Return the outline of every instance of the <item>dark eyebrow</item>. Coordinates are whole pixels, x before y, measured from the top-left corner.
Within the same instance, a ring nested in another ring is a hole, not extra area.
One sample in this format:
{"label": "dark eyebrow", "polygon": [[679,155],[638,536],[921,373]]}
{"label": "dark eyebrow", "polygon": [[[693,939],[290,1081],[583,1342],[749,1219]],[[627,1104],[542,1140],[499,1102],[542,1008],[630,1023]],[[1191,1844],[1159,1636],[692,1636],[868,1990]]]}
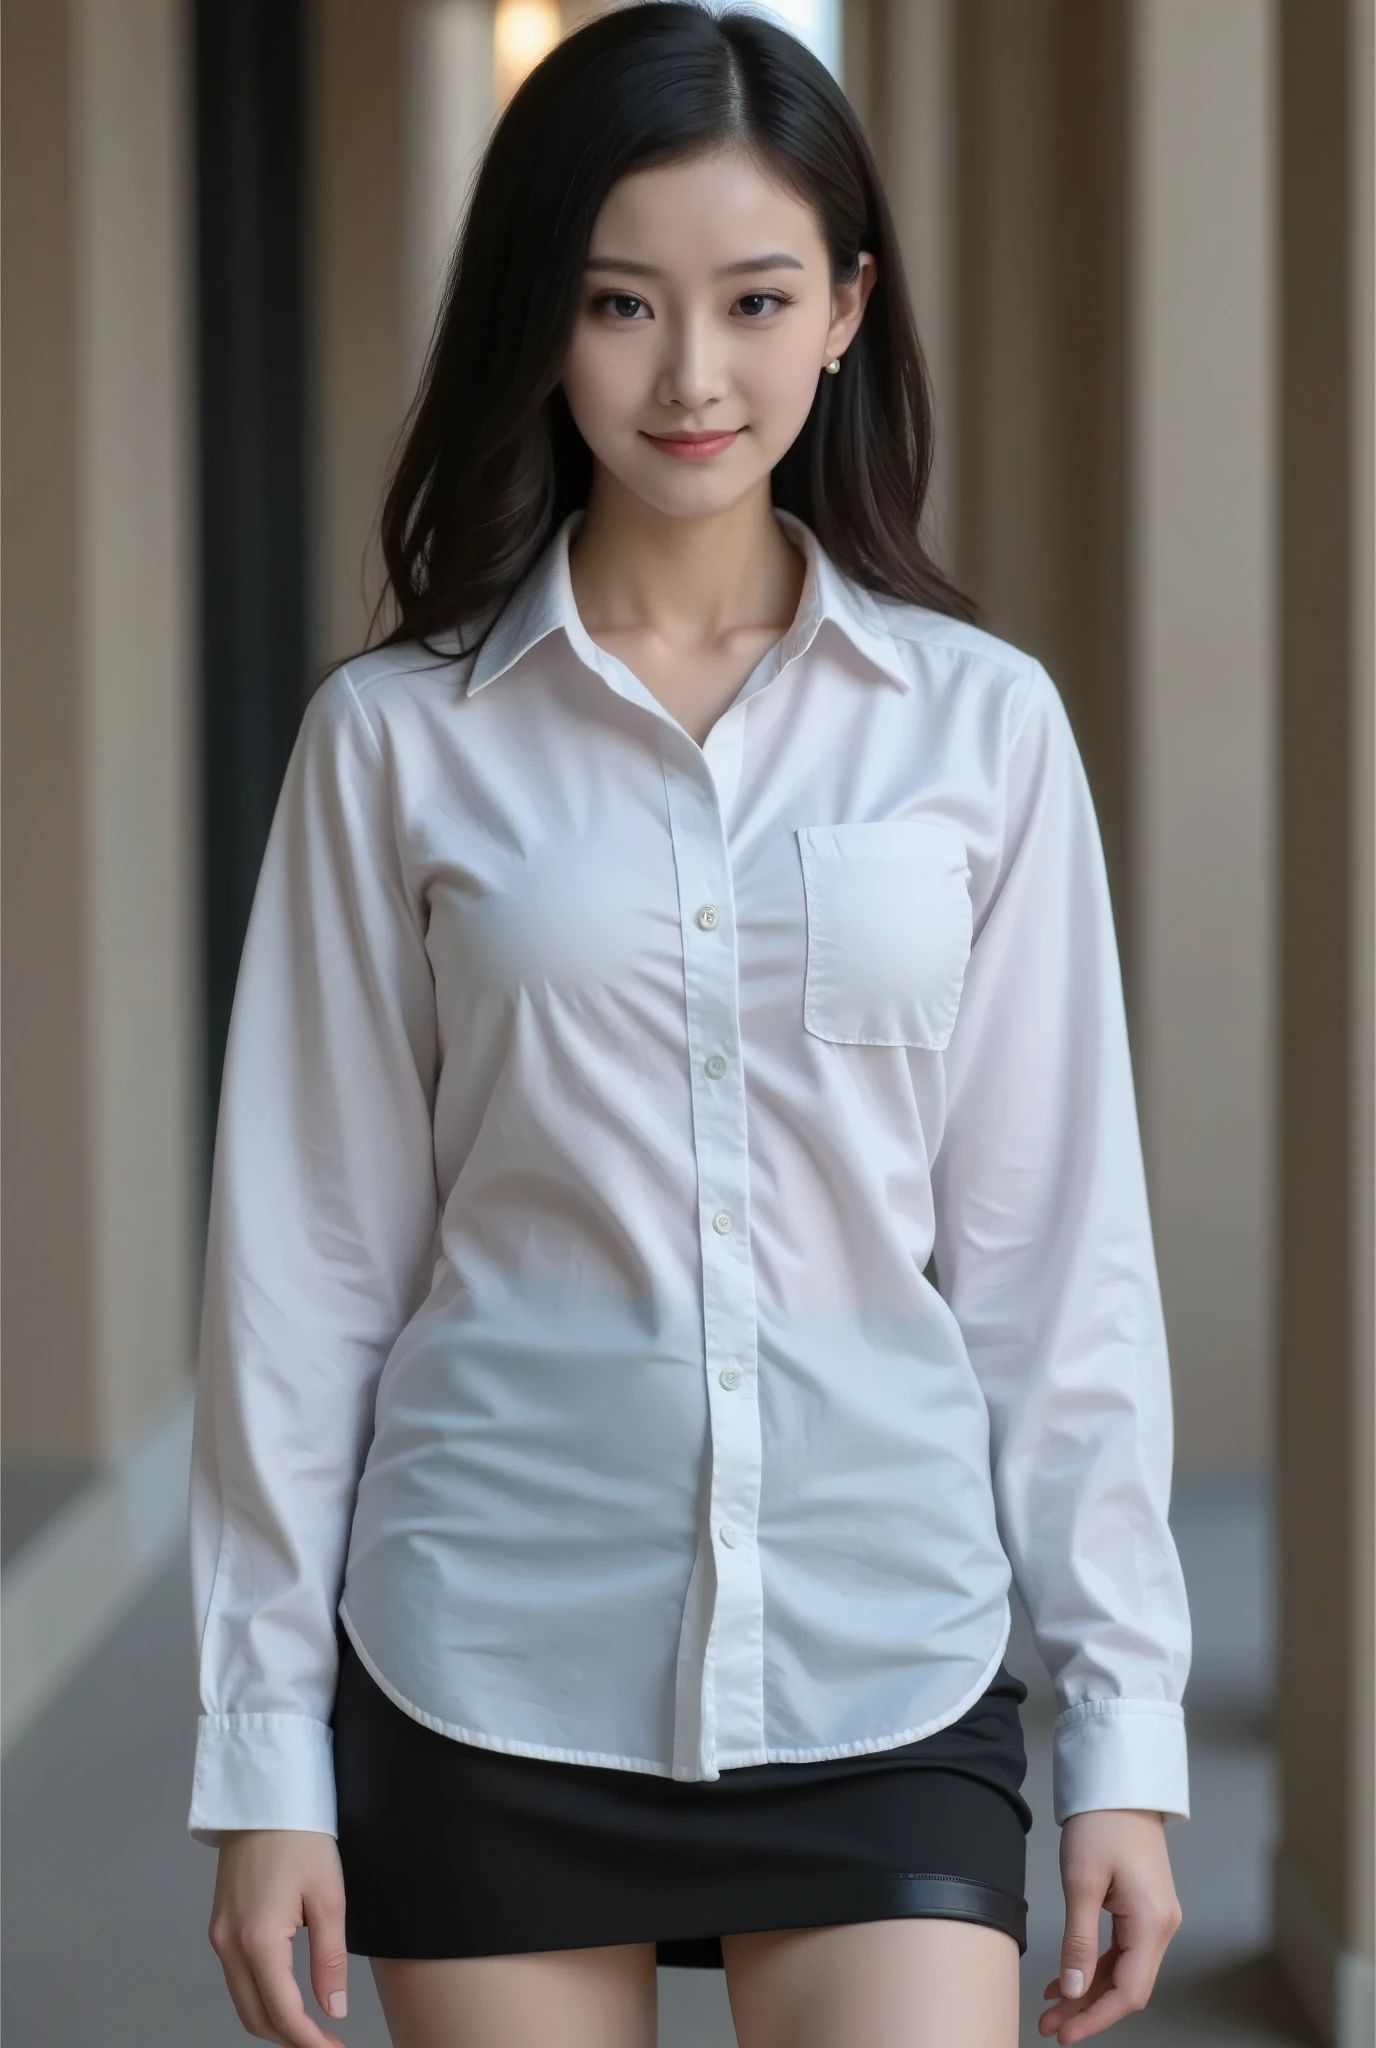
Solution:
{"label": "dark eyebrow", "polygon": [[800,271],[805,267],[800,260],[785,252],[770,252],[763,255],[726,265],[715,274],[723,276],[742,275],[770,269],[791,269]]}
{"label": "dark eyebrow", "polygon": [[[776,269],[802,270],[804,266],[800,260],[785,252],[775,251],[722,266],[715,274],[719,276],[746,275]],[[590,271],[611,271],[619,274],[657,279],[665,274],[657,267],[634,259],[606,256],[590,256],[585,267]]]}

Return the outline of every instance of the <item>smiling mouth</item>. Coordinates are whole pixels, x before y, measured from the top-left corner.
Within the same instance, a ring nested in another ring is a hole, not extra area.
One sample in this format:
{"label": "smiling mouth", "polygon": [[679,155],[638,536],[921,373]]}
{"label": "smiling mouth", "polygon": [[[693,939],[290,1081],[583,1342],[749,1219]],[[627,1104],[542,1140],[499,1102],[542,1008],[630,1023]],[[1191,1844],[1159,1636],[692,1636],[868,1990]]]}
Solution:
{"label": "smiling mouth", "polygon": [[738,437],[742,429],[724,432],[716,431],[660,435],[646,434],[645,438],[664,453],[683,461],[707,461],[727,450]]}

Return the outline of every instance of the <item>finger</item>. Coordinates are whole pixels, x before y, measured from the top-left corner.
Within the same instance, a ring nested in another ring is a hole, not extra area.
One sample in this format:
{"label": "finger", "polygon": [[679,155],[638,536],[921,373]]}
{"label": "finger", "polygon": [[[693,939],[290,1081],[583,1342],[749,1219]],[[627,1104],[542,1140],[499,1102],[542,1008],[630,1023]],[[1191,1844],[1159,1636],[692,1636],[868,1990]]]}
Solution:
{"label": "finger", "polygon": [[255,2038],[268,2039],[271,2031],[269,2019],[260,1999],[253,1976],[246,1960],[237,1954],[221,1960],[228,1990],[237,2015],[245,2031]]}
{"label": "finger", "polygon": [[1073,2000],[1082,1997],[1091,1983],[1099,1956],[1099,1930],[1100,1916],[1110,1872],[1089,1871],[1084,1873],[1066,1872],[1064,1879],[1066,1917],[1061,1952],[1058,1990],[1063,1997]]}
{"label": "finger", "polygon": [[1086,2009],[1111,1986],[1119,1952],[1115,1944],[1111,1945],[1098,1959],[1093,1976],[1084,1993],[1076,1999],[1068,1999],[1058,1996],[1059,1978],[1051,1979],[1043,1995],[1056,2001],[1039,2017],[1038,2028],[1043,2035],[1059,2034],[1068,2021]]}
{"label": "finger", "polygon": [[228,1991],[237,2016],[246,2033],[261,2039],[269,2038],[270,2026],[238,1930],[228,1926],[216,1917],[209,1931],[209,1939],[222,1969]]}
{"label": "finger", "polygon": [[1107,1948],[1097,1959],[1094,1974],[1085,1990],[1078,1998],[1070,1999],[1064,1997],[1060,1989],[1060,1977],[1053,1977],[1044,1988],[1043,1997],[1057,2000],[1068,2007],[1083,2005],[1090,1996],[1094,1995],[1111,1981],[1112,1971],[1120,1951],[1116,1939],[1111,1939]]}
{"label": "finger", "polygon": [[246,1933],[243,1946],[253,1976],[254,1986],[266,2014],[269,2030],[268,2037],[282,2048],[345,2048],[338,2037],[323,2030],[308,2016],[292,1967],[292,1942],[274,1930],[271,1934]]}
{"label": "finger", "polygon": [[1150,1997],[1164,1945],[1159,1950],[1145,1942],[1120,1952],[1110,1981],[1085,2001],[1081,2009],[1065,2021],[1058,2038],[1065,2046],[1103,2031],[1128,2014],[1143,2009]]}
{"label": "finger", "polygon": [[303,1902],[310,1949],[310,1974],[313,1991],[321,2009],[337,2020],[347,2014],[347,1952],[345,1944],[345,1901],[342,1889],[332,1888],[306,1897]]}

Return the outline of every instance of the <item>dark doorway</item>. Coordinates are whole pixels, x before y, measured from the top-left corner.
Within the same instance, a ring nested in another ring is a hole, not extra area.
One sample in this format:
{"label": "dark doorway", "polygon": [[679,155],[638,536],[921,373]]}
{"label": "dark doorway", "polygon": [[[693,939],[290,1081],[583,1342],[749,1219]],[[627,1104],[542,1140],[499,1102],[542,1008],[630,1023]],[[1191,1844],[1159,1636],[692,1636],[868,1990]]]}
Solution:
{"label": "dark doorway", "polygon": [[202,821],[203,827],[206,1189],[229,1018],[241,947],[272,814],[305,699],[308,652],[307,415],[307,196],[308,20],[303,0],[194,0],[198,348]]}

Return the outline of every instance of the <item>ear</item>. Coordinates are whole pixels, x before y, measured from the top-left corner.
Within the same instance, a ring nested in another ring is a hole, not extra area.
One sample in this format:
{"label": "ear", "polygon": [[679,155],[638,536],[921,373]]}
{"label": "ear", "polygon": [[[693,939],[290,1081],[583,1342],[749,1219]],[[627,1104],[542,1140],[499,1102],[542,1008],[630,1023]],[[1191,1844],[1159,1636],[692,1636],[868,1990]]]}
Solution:
{"label": "ear", "polygon": [[858,330],[871,292],[877,277],[876,259],[868,252],[860,252],[857,273],[853,280],[833,288],[832,297],[833,318],[827,334],[826,359],[830,360],[844,353]]}

